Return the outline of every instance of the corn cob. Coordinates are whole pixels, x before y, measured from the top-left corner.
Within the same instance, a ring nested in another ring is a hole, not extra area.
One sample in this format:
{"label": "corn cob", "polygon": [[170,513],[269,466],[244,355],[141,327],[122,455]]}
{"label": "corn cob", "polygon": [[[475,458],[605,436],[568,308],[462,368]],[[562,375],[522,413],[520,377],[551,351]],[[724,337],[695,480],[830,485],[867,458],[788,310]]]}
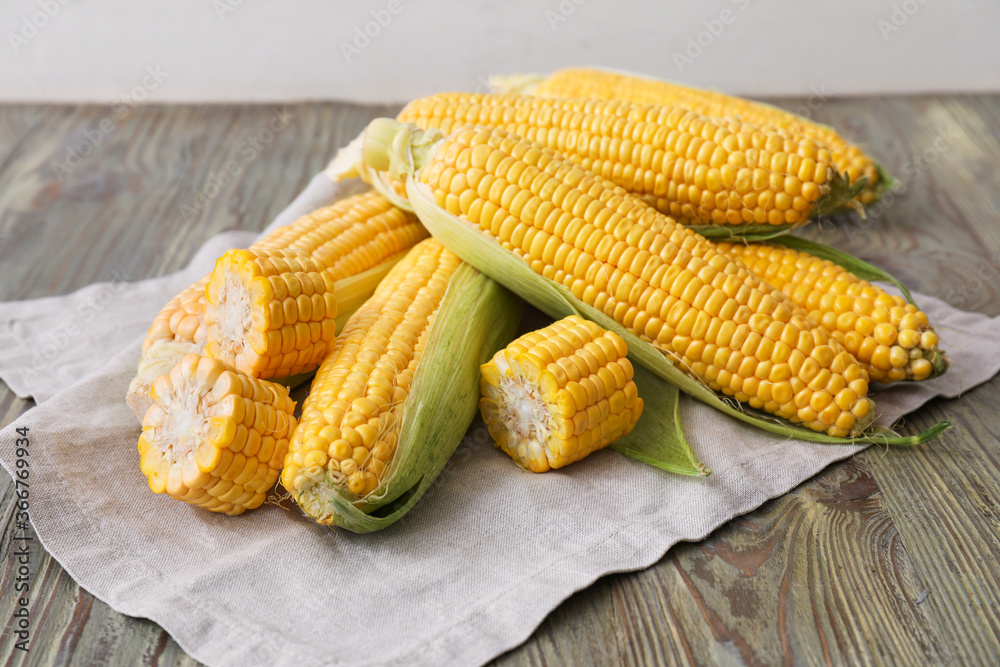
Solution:
{"label": "corn cob", "polygon": [[[302,217],[289,225],[277,228],[251,245],[250,249],[286,249],[310,254],[334,271],[336,280],[359,274],[403,252],[428,235],[413,216],[394,207],[381,195],[371,192],[349,197]],[[211,277],[211,273],[184,290],[167,304],[156,317],[143,343],[143,353],[158,341],[185,342],[204,348],[207,332],[203,320],[206,287]]]}
{"label": "corn cob", "polygon": [[643,400],[638,397],[631,364],[626,357],[627,347],[621,337],[577,316],[570,316],[542,329],[520,337],[482,366],[480,411],[496,444],[520,466],[534,472],[544,472],[578,461],[630,432],[643,411]]}
{"label": "corn cob", "polygon": [[204,346],[207,331],[202,320],[205,303],[205,289],[210,278],[209,274],[183,290],[166,304],[154,320],[143,343],[144,355],[154,345],[160,342],[166,342],[190,346],[189,352],[199,352]]}
{"label": "corn cob", "polygon": [[563,97],[620,100],[653,105],[677,105],[710,117],[731,117],[759,125],[768,125],[799,133],[830,148],[833,161],[839,171],[846,172],[852,185],[866,177],[864,185],[857,198],[864,206],[873,203],[884,185],[880,166],[858,146],[844,139],[835,129],[770,105],[720,93],[641,76],[589,68],[566,68],[546,76],[516,75],[509,77],[494,77],[491,81],[496,92],[527,94],[545,97]]}
{"label": "corn cob", "polygon": [[[251,246],[254,251],[265,249],[304,252],[322,263],[335,276],[340,324],[369,297],[377,284],[405,251],[428,235],[413,215],[392,206],[382,195],[370,192],[349,197],[302,217],[289,225],[277,228]],[[204,319],[206,306],[205,291],[212,277],[211,273],[184,290],[164,307],[155,319],[143,343],[139,370],[129,389],[127,402],[140,421],[150,405],[148,394],[151,384],[163,369],[169,370],[187,353],[204,353],[208,332]]]}
{"label": "corn cob", "polygon": [[[351,505],[368,509],[389,502],[418,482],[429,483],[460,440],[475,413],[479,366],[512,335],[520,309],[512,295],[467,266],[435,240],[429,239],[415,246],[389,273],[366,304],[354,313],[316,374],[292,438],[281,480],[305,513],[323,524],[343,525],[354,530],[373,530],[381,526],[344,513]],[[446,341],[460,335],[453,350]],[[422,360],[430,358],[431,367],[422,366]],[[466,301],[480,304],[467,310]],[[424,391],[416,397],[422,378]],[[423,432],[419,419],[431,430]]]}
{"label": "corn cob", "polygon": [[802,251],[775,244],[742,244],[720,243],[718,248],[740,260],[765,281],[782,291],[792,302],[806,310],[815,321],[819,322],[860,361],[873,381],[888,382],[903,380],[921,380],[940,375],[948,368],[944,356],[937,347],[938,337],[929,324],[927,315],[901,297],[889,294],[882,289],[858,278],[849,271],[828,260],[821,259]]}
{"label": "corn cob", "polygon": [[335,273],[305,253],[282,250],[230,250],[219,260],[207,287],[207,304],[203,318],[208,328],[205,353],[257,378],[287,377],[312,370],[322,361],[335,337],[337,305],[334,289]]}
{"label": "corn cob", "polygon": [[153,491],[212,511],[235,515],[259,506],[278,476],[295,420],[293,415],[295,404],[284,387],[264,380],[257,380],[215,359],[191,354],[185,356],[170,372],[157,378],[151,390],[153,402],[143,421],[143,431],[138,441],[141,468]]}
{"label": "corn cob", "polygon": [[446,134],[461,125],[492,127],[506,130],[558,152],[579,163],[585,169],[618,184],[633,194],[645,196],[661,211],[685,225],[797,225],[844,202],[846,184],[834,168],[829,149],[815,142],[774,128],[761,128],[730,119],[712,119],[676,106],[648,106],[628,102],[455,93],[435,95],[410,102],[398,116],[398,120],[441,130]]}
{"label": "corn cob", "polygon": [[466,220],[529,265],[536,273],[565,286],[575,299],[595,308],[658,349],[678,367],[715,390],[770,413],[839,438],[860,434],[874,417],[865,370],[829,333],[795,308],[787,298],[707,240],[646,205],[635,196],[540,145],[499,129],[462,128],[444,139],[438,131],[427,131],[386,119],[376,119],[367,130],[363,156],[368,167],[383,171],[393,165],[394,176],[407,177],[410,199],[419,194],[439,210]]}
{"label": "corn cob", "polygon": [[425,242],[408,255],[378,288],[370,301],[350,320],[314,379],[309,395],[304,403],[301,427],[295,432],[282,478],[283,485],[291,491],[302,492],[329,472],[335,482],[345,484],[355,496],[363,496],[377,487],[393,457],[398,436],[398,420],[435,313],[451,275],[460,265],[460,260],[437,243]]}

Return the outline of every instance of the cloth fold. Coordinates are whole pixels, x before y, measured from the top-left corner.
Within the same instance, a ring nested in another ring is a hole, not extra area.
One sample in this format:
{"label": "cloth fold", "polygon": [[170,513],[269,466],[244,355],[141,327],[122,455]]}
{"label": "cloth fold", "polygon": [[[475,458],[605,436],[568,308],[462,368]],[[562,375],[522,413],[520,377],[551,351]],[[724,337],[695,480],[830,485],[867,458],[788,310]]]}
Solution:
{"label": "cloth fold", "polygon": [[[31,522],[46,549],[80,585],[120,612],[157,621],[193,657],[213,666],[480,664],[522,642],[561,601],[605,574],[647,568],[680,540],[699,540],[726,521],[786,492],[832,463],[860,451],[862,447],[817,445],[772,436],[721,415],[701,404],[683,397],[681,411],[687,436],[698,455],[715,472],[705,479],[673,476],[607,450],[560,471],[539,476],[521,471],[494,449],[485,426],[477,418],[438,481],[410,514],[385,531],[359,536],[314,525],[285,500],[236,517],[218,516],[150,492],[139,469],[135,447],[140,430],[123,399],[149,322],[165,301],[206,272],[225,248],[248,245],[253,235],[237,231],[212,238],[182,272],[135,283],[100,283],[63,296],[0,305],[0,376],[20,396],[34,396],[38,404],[0,434],[0,462],[9,473],[14,467],[13,428],[31,428]],[[954,397],[993,376],[1000,368],[1000,319],[958,311],[937,299],[917,294],[916,299],[932,319],[953,365],[943,378],[878,391],[879,422],[889,424],[937,396]],[[319,175],[274,224],[283,224],[349,192]]]}

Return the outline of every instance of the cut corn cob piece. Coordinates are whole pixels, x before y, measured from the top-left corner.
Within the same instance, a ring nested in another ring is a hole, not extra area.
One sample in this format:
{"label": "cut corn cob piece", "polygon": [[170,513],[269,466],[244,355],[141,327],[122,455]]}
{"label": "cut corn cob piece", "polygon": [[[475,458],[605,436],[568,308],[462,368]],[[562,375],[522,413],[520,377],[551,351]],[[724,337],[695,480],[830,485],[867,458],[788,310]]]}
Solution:
{"label": "cut corn cob piece", "polygon": [[792,302],[806,310],[812,319],[820,323],[860,361],[873,381],[886,382],[905,380],[922,380],[940,375],[947,369],[947,362],[938,347],[938,337],[931,327],[926,314],[901,297],[889,294],[881,288],[859,278],[846,269],[829,260],[821,259],[808,253],[776,244],[758,244],[720,243],[719,248],[740,260],[765,281],[782,291]]}
{"label": "cut corn cob piece", "polygon": [[[660,211],[687,225],[800,225],[848,199],[845,180],[835,171],[829,149],[812,140],[774,128],[762,128],[731,119],[713,119],[677,106],[648,106],[629,102],[502,95],[452,93],[435,95],[410,102],[397,119],[448,133],[458,126],[479,126],[503,129],[558,152],[634,194],[648,197]],[[507,165],[488,165],[505,171]]]}
{"label": "cut corn cob piece", "polygon": [[[427,225],[432,215],[449,214],[465,220],[529,265],[535,273],[564,286],[575,299],[596,309],[653,346],[685,372],[714,389],[767,412],[835,437],[857,436],[875,418],[865,370],[825,329],[799,313],[787,298],[707,240],[646,205],[642,200],[542,146],[500,129],[465,128],[448,136],[379,118],[368,126],[363,157],[370,168],[385,170],[391,166],[396,177],[406,177],[411,202]],[[439,137],[437,142],[427,142],[427,135]],[[508,277],[496,272],[497,281]]]}
{"label": "cut corn cob piece", "polygon": [[[367,511],[392,501],[418,483],[429,484],[463,435],[476,411],[479,366],[512,335],[520,310],[513,296],[468,266],[432,238],[415,246],[392,270],[372,296],[350,319],[314,378],[285,461],[282,483],[306,514],[326,525],[342,525],[358,532],[384,527],[351,513],[359,507]],[[430,353],[434,367],[421,365]]]}
{"label": "cut corn cob piece", "polygon": [[201,347],[190,341],[175,341],[171,339],[162,339],[150,345],[141,356],[136,375],[131,382],[126,398],[126,402],[140,422],[152,404],[150,393],[154,381],[159,377],[170,372],[186,354],[200,354]]}
{"label": "cut corn cob piece", "polygon": [[205,353],[229,364],[253,377],[264,378],[285,377],[314,370],[326,355],[335,338],[337,303],[334,290],[335,273],[321,262],[302,252],[280,250],[229,250],[218,262],[207,287],[207,304],[204,317],[208,330]]}
{"label": "cut corn cob piece", "polygon": [[[291,224],[277,228],[251,245],[250,249],[286,249],[307,253],[322,262],[334,272],[336,281],[359,274],[387,261],[395,259],[428,234],[413,215],[397,208],[378,193],[369,192],[348,197],[300,218]],[[204,326],[205,290],[211,273],[184,290],[167,304],[154,320],[143,345],[144,353],[153,343],[162,340],[191,342],[203,349],[208,331]]]}
{"label": "cut corn cob piece", "polygon": [[205,303],[205,289],[211,274],[209,274],[183,290],[179,294],[169,301],[155,318],[144,341],[142,350],[144,354],[155,344],[162,342],[179,343],[186,343],[193,346],[191,351],[199,351],[203,348],[207,331],[202,320]]}
{"label": "cut corn cob piece", "polygon": [[490,82],[496,92],[525,94],[550,97],[620,100],[653,105],[677,105],[711,117],[732,117],[759,125],[770,125],[797,132],[829,147],[833,161],[838,171],[847,173],[852,184],[865,177],[866,181],[857,198],[864,205],[874,203],[885,184],[881,166],[858,146],[846,140],[833,128],[770,105],[720,93],[638,75],[590,68],[566,68],[546,76],[532,75],[516,75],[508,77],[493,77]]}
{"label": "cut corn cob piece", "polygon": [[[300,218],[291,224],[277,228],[252,245],[251,251],[265,248],[301,251],[317,259],[334,273],[338,298],[338,327],[369,296],[394,263],[412,246],[427,236],[427,232],[412,214],[399,209],[377,193],[370,192],[348,197]],[[203,353],[207,339],[207,328],[204,322],[206,288],[212,273],[184,290],[164,307],[154,321],[143,344],[143,354],[137,374],[130,385],[127,401],[140,421],[150,405],[149,388],[157,376],[152,374],[163,367],[172,368],[185,353]]]}
{"label": "cut corn cob piece", "polygon": [[295,421],[294,414],[295,403],[285,387],[263,380],[255,379],[215,359],[192,354],[185,356],[170,372],[156,379],[152,391],[153,404],[144,416],[142,433],[138,441],[141,468],[152,490],[210,511],[236,515],[262,504],[269,489],[277,479]]}
{"label": "cut corn cob piece", "polygon": [[533,472],[544,472],[573,463],[608,445],[631,431],[643,410],[643,400],[638,397],[631,364],[626,357],[627,347],[621,337],[577,316],[569,316],[547,327],[520,337],[482,366],[480,411],[496,444],[519,465]]}

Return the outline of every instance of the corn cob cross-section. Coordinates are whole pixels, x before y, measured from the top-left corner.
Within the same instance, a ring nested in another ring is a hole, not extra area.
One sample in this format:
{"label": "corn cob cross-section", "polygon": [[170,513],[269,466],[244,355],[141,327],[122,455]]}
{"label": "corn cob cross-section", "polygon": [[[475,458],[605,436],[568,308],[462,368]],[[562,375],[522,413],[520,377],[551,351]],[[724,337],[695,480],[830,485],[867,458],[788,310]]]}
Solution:
{"label": "corn cob cross-section", "polygon": [[205,353],[221,360],[254,377],[263,378],[285,377],[315,369],[325,356],[335,337],[337,306],[335,294],[335,273],[305,253],[283,250],[230,250],[218,262],[207,287],[207,305],[204,316],[208,329]]}
{"label": "corn cob cross-section", "polygon": [[[402,253],[428,235],[413,215],[395,207],[378,193],[369,192],[348,197],[300,218],[289,225],[277,228],[254,243],[249,249],[283,249],[303,252],[315,257],[334,272],[337,281],[368,270]],[[200,352],[205,344],[207,329],[204,325],[205,291],[210,278],[210,273],[184,290],[164,307],[154,320],[143,345],[144,353],[157,342],[164,341],[193,344],[191,351]]]}
{"label": "corn cob cross-section", "polygon": [[[322,263],[335,276],[339,317],[343,320],[370,296],[378,283],[403,253],[428,234],[413,215],[395,207],[381,195],[370,192],[348,197],[300,218],[291,224],[276,229],[251,246],[251,250],[285,250],[303,252]],[[205,320],[206,288],[213,275],[209,274],[184,290],[164,307],[155,319],[144,341],[138,372],[130,387],[127,402],[140,421],[150,405],[149,388],[156,377],[167,372],[187,353],[204,353],[208,332]]]}
{"label": "corn cob cross-section", "polygon": [[834,168],[829,149],[815,141],[771,127],[763,128],[732,119],[713,119],[677,106],[653,106],[615,100],[595,100],[504,95],[450,93],[434,95],[408,103],[397,119],[448,133],[459,126],[482,126],[503,129],[558,152],[634,194],[646,196],[662,212],[687,225],[797,225],[843,202],[845,184]]}
{"label": "corn cob cross-section", "polygon": [[633,368],[626,357],[627,347],[621,337],[577,316],[570,316],[547,327],[520,337],[482,366],[480,411],[497,445],[519,465],[533,472],[543,472],[575,462],[629,433],[642,413],[643,403],[632,380]]}
{"label": "corn cob cross-section", "polygon": [[[371,122],[366,135],[365,160],[370,168],[385,170],[393,163],[400,176],[410,173],[407,192],[427,198],[437,210],[465,221],[526,262],[537,274],[564,286],[576,299],[604,313],[658,349],[679,368],[713,388],[749,405],[836,437],[860,434],[874,417],[865,369],[823,328],[804,315],[786,297],[706,239],[645,204],[634,195],[543,146],[499,129],[465,128],[432,142],[416,127],[382,119]],[[405,136],[422,135],[406,143]]]}
{"label": "corn cob cross-section", "polygon": [[749,123],[774,126],[799,133],[829,147],[833,161],[839,171],[847,173],[852,184],[864,176],[867,180],[858,198],[864,205],[873,202],[878,194],[881,177],[879,165],[858,146],[846,140],[831,127],[814,122],[802,116],[765,104],[717,92],[631,74],[588,68],[566,68],[545,76],[527,75],[494,78],[497,92],[519,93],[551,97],[587,98],[607,100],[622,100],[651,105],[677,105],[711,117],[735,117]]}
{"label": "corn cob cross-section", "polygon": [[752,244],[720,243],[719,248],[739,259],[764,280],[786,294],[792,302],[806,310],[815,321],[819,322],[860,361],[873,381],[888,382],[904,380],[922,380],[940,375],[947,369],[946,359],[938,347],[938,337],[931,327],[926,314],[900,296],[892,295],[879,287],[859,278],[843,267],[805,252],[775,244],[757,243]]}
{"label": "corn cob cross-section", "polygon": [[192,354],[184,357],[171,372],[156,379],[152,390],[153,404],[146,414],[138,443],[141,470],[147,477],[152,491],[213,511],[234,515],[262,504],[268,490],[277,479],[295,421],[294,414],[295,404],[284,387],[264,380],[255,379],[214,359]]}
{"label": "corn cob cross-section", "polygon": [[345,488],[359,498],[373,491],[388,473],[399,439],[400,419],[428,334],[450,278],[462,261],[434,240],[421,242],[391,271],[368,302],[352,316],[317,373],[303,407],[301,422],[293,435],[281,481],[307,513],[324,523],[332,520],[323,509],[329,504],[322,494],[328,483]]}

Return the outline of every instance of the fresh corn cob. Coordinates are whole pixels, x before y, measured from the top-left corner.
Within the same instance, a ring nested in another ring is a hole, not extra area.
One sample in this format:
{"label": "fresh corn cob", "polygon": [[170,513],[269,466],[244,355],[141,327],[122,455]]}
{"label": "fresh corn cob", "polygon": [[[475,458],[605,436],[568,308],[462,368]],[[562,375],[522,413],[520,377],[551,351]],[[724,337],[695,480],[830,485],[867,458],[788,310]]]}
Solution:
{"label": "fresh corn cob", "polygon": [[358,497],[376,489],[395,453],[399,417],[437,307],[441,300],[451,275],[461,263],[457,257],[435,242],[426,242],[413,252],[383,281],[370,301],[351,319],[317,374],[304,404],[301,428],[295,433],[282,479],[284,486],[291,491],[302,491],[313,482],[311,476],[325,477],[329,470],[336,482],[343,483]]}
{"label": "fresh corn cob", "polygon": [[888,382],[904,380],[921,380],[940,375],[948,368],[944,355],[938,348],[938,337],[929,324],[927,315],[901,297],[889,294],[834,263],[782,245],[761,243],[757,244],[720,243],[718,248],[740,260],[765,281],[782,291],[792,302],[806,310],[812,319],[820,323],[860,361],[873,381]]}
{"label": "fresh corn cob", "polygon": [[826,330],[799,312],[786,297],[703,237],[656,211],[633,195],[542,146],[500,129],[465,128],[449,136],[380,118],[368,126],[363,154],[367,166],[382,171],[392,166],[393,176],[407,179],[410,200],[427,225],[438,211],[468,222],[528,264],[537,273],[564,286],[575,299],[602,312],[656,348],[682,370],[713,388],[757,408],[835,437],[858,436],[874,418],[873,403],[868,397],[867,372]]}
{"label": "fresh corn cob", "polygon": [[[353,530],[376,529],[338,509],[338,503],[370,508],[393,499],[418,481],[430,482],[436,473],[430,461],[443,452],[446,460],[475,414],[479,367],[513,332],[520,309],[511,295],[469,267],[432,238],[415,246],[390,272],[367,302],[351,317],[316,374],[291,441],[281,480],[304,512],[323,524],[345,525]],[[415,424],[422,409],[437,428],[452,429],[449,435],[422,435]],[[444,297],[455,287],[455,298],[481,300],[480,310],[459,311]],[[448,350],[441,337],[468,333],[473,338]],[[422,372],[426,380],[422,386],[438,397],[424,393],[414,397]],[[430,368],[420,365],[428,353],[437,355]],[[436,347],[431,348],[437,322],[441,322]],[[405,447],[406,438],[416,435],[418,441]],[[400,462],[400,456],[411,456],[409,463]],[[408,423],[419,432],[404,431]],[[392,485],[399,475],[405,480]],[[466,406],[455,412],[455,404]],[[467,282],[472,274],[477,282]]]}
{"label": "fresh corn cob", "polygon": [[759,125],[769,125],[800,133],[806,137],[829,147],[832,159],[838,170],[847,173],[851,183],[856,183],[863,177],[867,179],[857,198],[864,205],[875,202],[884,183],[881,166],[859,147],[843,138],[835,129],[773,106],[725,94],[631,74],[588,68],[566,68],[546,76],[522,75],[491,78],[495,92],[536,95],[544,97],[581,98],[620,100],[653,105],[676,105],[704,115],[717,118],[730,117]]}
{"label": "fresh corn cob", "polygon": [[629,102],[505,95],[451,93],[434,95],[408,103],[397,119],[448,133],[460,126],[497,127],[558,152],[634,194],[646,196],[655,207],[685,225],[797,225],[844,202],[846,183],[834,168],[829,150],[822,144],[773,128],[761,128],[731,119],[712,119],[676,106],[648,106]]}
{"label": "fresh corn cob", "polygon": [[533,472],[544,472],[578,461],[630,432],[643,411],[643,400],[638,397],[631,364],[626,357],[627,347],[621,337],[577,316],[570,316],[542,329],[520,337],[482,366],[480,411],[496,444],[519,465]]}
{"label": "fresh corn cob", "polygon": [[[378,283],[403,253],[428,234],[413,215],[392,206],[388,200],[373,191],[349,197],[302,217],[289,225],[277,228],[251,246],[251,250],[272,249],[304,252],[323,263],[334,274],[339,312],[338,325],[369,297]],[[150,405],[149,388],[159,374],[173,367],[185,353],[204,353],[208,332],[204,319],[206,305],[205,292],[212,273],[184,290],[164,307],[154,321],[144,341],[138,373],[130,385],[127,402],[140,421]]]}
{"label": "fresh corn cob", "polygon": [[295,421],[294,414],[295,403],[289,396],[286,388],[268,381],[255,379],[215,359],[192,354],[185,356],[170,372],[157,378],[151,391],[153,402],[143,421],[143,431],[138,441],[141,468],[153,491],[212,511],[235,515],[259,506],[277,479]]}
{"label": "fresh corn cob", "polygon": [[257,378],[286,377],[316,369],[326,355],[335,337],[337,306],[334,288],[336,274],[321,262],[302,252],[282,250],[230,250],[219,260],[207,287],[207,304],[203,318],[208,329],[205,353]]}

